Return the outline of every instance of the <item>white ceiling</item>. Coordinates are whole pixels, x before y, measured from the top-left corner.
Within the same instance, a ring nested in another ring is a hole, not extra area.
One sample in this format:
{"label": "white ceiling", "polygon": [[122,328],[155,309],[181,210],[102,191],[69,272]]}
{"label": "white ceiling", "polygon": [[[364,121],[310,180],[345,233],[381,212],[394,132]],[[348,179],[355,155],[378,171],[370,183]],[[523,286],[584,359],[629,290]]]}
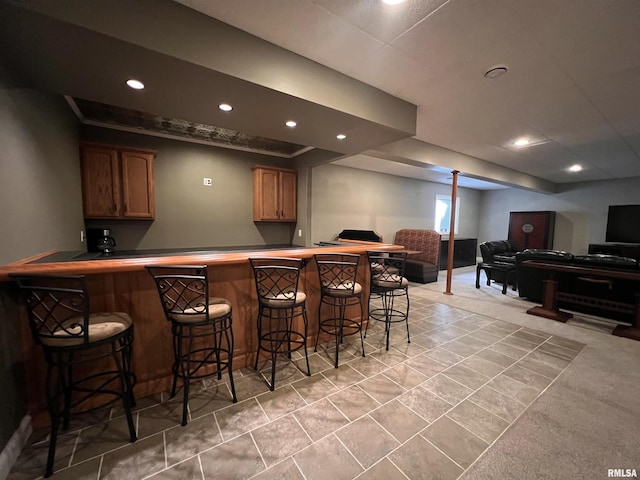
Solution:
{"label": "white ceiling", "polygon": [[[417,139],[556,183],[640,176],[640,0],[408,0],[394,7],[377,0],[177,0],[178,2],[414,104],[418,106]],[[397,175],[416,176],[425,169],[381,161],[362,155],[340,162],[359,168],[383,169],[395,165]],[[495,79],[484,78],[484,72],[494,65],[506,66],[509,72]],[[530,138],[535,145],[517,149],[510,144],[521,135]],[[567,168],[576,163],[583,166],[583,172],[569,173]]]}

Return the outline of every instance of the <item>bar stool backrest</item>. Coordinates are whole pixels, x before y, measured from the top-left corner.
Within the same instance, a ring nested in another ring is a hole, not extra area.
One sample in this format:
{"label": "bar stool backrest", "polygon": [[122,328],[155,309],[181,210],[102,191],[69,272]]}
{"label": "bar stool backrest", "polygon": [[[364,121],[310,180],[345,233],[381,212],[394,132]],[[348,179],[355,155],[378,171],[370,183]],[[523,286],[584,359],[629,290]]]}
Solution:
{"label": "bar stool backrest", "polygon": [[371,289],[381,288],[385,289],[402,288],[405,286],[407,281],[403,279],[405,272],[407,252],[381,251],[367,251],[367,255],[370,267],[371,277]]}
{"label": "bar stool backrest", "polygon": [[210,301],[208,283],[208,271],[205,265],[181,265],[175,266],[160,265],[146,267],[150,274],[154,278],[165,314],[169,321],[177,315],[182,316],[199,316],[208,315],[208,308]]}
{"label": "bar stool backrest", "polygon": [[302,265],[302,259],[297,258],[277,257],[253,257],[249,259],[253,270],[255,281],[257,294],[260,304],[273,308],[289,308],[295,305],[297,300],[299,278]]}
{"label": "bar stool backrest", "polygon": [[353,295],[357,281],[358,264],[360,256],[358,254],[338,253],[325,253],[314,255],[318,271],[320,284],[323,289],[331,289],[336,290]]}
{"label": "bar stool backrest", "polygon": [[[37,344],[48,346],[56,346],[56,339],[63,339],[68,344],[72,343],[76,347],[89,344],[89,297],[84,276],[60,275],[10,275],[16,281],[24,296],[32,335]],[[75,342],[69,342],[70,339],[79,339]]]}

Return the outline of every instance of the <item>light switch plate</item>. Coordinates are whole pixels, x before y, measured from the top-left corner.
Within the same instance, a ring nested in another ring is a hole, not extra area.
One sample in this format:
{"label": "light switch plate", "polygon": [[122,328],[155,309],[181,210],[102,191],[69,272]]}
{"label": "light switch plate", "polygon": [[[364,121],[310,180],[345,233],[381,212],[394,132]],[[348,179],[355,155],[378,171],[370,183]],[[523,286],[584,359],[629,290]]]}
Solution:
{"label": "light switch plate", "polygon": [[212,186],[212,179],[210,178],[203,178],[203,182],[204,186]]}

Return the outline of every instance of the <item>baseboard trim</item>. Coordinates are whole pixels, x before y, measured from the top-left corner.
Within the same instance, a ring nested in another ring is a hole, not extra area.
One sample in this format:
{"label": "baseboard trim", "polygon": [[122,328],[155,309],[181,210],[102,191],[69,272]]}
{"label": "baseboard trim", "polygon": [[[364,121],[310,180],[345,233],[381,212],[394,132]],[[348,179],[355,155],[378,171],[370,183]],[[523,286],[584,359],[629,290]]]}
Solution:
{"label": "baseboard trim", "polygon": [[22,420],[18,428],[12,435],[7,444],[0,453],[0,480],[6,480],[12,468],[19,456],[24,446],[28,440],[32,432],[31,419],[30,415],[25,415]]}

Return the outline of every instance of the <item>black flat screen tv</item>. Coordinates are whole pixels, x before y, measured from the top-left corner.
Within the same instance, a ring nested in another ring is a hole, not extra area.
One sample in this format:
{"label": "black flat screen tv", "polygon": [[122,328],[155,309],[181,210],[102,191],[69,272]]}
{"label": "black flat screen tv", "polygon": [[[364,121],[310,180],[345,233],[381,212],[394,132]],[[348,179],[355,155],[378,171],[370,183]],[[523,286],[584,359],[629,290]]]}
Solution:
{"label": "black flat screen tv", "polygon": [[606,242],[633,243],[640,243],[640,205],[609,205],[606,234]]}

